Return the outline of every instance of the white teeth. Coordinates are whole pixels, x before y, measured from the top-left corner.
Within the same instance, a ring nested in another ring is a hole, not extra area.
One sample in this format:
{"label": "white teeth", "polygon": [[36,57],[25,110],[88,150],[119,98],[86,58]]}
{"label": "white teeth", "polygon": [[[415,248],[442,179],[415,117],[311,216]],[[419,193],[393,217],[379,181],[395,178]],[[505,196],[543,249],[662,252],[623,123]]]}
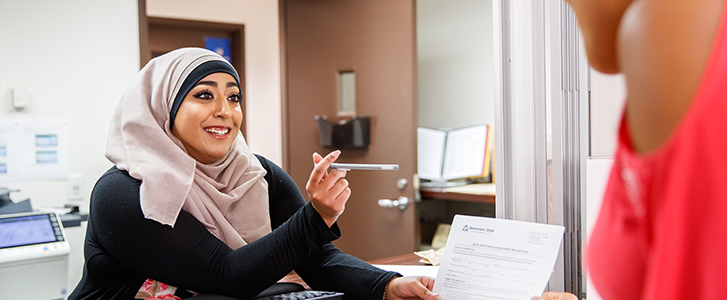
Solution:
{"label": "white teeth", "polygon": [[228,133],[230,129],[228,128],[226,128],[222,130],[220,130],[212,128],[205,128],[206,131],[217,135],[224,135]]}

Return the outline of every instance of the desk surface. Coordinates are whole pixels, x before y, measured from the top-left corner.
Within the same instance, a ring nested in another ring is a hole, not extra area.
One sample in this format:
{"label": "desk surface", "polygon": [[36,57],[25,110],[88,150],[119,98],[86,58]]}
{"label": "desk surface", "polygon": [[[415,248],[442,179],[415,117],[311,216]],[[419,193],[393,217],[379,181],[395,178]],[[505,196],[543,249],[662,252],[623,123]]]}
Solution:
{"label": "desk surface", "polygon": [[[426,265],[420,262],[419,263],[420,257],[413,253],[406,254],[379,259],[372,260],[368,262],[372,264],[391,265]],[[303,285],[307,290],[309,287],[294,271],[287,275],[279,281],[282,282],[294,282]]]}
{"label": "desk surface", "polygon": [[495,183],[482,183],[480,184],[473,184],[455,187],[421,187],[420,192],[423,198],[427,198],[449,200],[486,203],[495,203]]}

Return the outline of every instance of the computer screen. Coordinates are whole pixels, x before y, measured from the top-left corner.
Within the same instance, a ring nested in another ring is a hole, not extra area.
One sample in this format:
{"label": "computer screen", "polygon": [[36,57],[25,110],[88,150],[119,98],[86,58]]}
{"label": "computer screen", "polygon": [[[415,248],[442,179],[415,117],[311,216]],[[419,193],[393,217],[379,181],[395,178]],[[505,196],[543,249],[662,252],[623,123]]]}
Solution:
{"label": "computer screen", "polygon": [[28,215],[22,216],[4,217],[0,214],[0,248],[9,248],[60,241],[64,241],[63,235],[61,231],[59,222],[55,214],[45,213],[46,214]]}

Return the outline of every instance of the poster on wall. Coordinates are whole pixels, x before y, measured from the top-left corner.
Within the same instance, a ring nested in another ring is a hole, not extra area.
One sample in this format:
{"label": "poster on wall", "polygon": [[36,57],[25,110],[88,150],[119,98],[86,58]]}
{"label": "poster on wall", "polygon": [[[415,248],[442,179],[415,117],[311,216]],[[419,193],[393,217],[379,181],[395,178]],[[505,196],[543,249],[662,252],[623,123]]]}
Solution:
{"label": "poster on wall", "polygon": [[5,182],[28,180],[66,179],[70,172],[70,142],[69,136],[70,120],[42,119],[19,119],[17,120],[0,121],[0,183]]}
{"label": "poster on wall", "polygon": [[224,58],[229,62],[232,63],[231,58],[231,43],[230,38],[218,37],[204,37],[205,43],[205,48],[214,52],[215,52]]}

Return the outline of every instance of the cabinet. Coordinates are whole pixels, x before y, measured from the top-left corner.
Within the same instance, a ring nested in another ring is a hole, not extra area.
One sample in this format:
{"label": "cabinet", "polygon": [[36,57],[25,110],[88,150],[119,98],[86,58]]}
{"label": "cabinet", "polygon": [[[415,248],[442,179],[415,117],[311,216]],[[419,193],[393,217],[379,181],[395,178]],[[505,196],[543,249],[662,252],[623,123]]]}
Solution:
{"label": "cabinet", "polygon": [[495,217],[495,183],[485,183],[483,184],[474,184],[457,187],[449,187],[445,188],[435,187],[420,187],[421,202],[417,203],[417,214],[419,217],[420,251],[431,248],[431,242],[438,225],[442,223],[447,224],[451,224],[455,214],[459,214],[490,217]]}

